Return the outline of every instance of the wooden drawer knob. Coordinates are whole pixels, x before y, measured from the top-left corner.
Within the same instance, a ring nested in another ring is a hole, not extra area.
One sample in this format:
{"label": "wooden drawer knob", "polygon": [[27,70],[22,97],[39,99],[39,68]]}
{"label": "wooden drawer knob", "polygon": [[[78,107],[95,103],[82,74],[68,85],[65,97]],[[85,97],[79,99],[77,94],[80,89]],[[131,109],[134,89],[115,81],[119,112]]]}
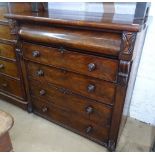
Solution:
{"label": "wooden drawer knob", "polygon": [[0,69],[3,69],[4,68],[4,64],[0,64]]}
{"label": "wooden drawer knob", "polygon": [[90,72],[94,70],[95,70],[96,67],[94,63],[90,63],[89,65],[88,63],[88,71],[90,71]]}
{"label": "wooden drawer knob", "polygon": [[43,76],[44,74],[45,73],[41,70],[38,70],[37,72],[37,76]]}
{"label": "wooden drawer knob", "polygon": [[39,57],[40,56],[40,52],[38,51],[33,51],[32,54],[33,57]]}
{"label": "wooden drawer knob", "polygon": [[42,109],[42,112],[47,112],[48,110],[48,109],[45,105]]}
{"label": "wooden drawer knob", "polygon": [[8,84],[7,83],[3,83],[2,86],[2,87],[6,87],[4,88],[8,87]]}
{"label": "wooden drawer knob", "polygon": [[86,132],[87,134],[93,131],[93,127],[91,125],[86,128]]}
{"label": "wooden drawer knob", "polygon": [[87,91],[90,92],[94,92],[95,90],[95,85],[89,84],[87,88]]}
{"label": "wooden drawer knob", "polygon": [[42,96],[46,94],[46,91],[44,90],[40,90],[39,94],[40,92],[40,96]]}
{"label": "wooden drawer knob", "polygon": [[60,53],[62,53],[62,55],[65,51],[66,50],[62,47],[59,48]]}
{"label": "wooden drawer knob", "polygon": [[87,106],[85,110],[87,114],[89,114],[93,113],[93,109],[94,111],[93,107],[89,106],[88,107]]}

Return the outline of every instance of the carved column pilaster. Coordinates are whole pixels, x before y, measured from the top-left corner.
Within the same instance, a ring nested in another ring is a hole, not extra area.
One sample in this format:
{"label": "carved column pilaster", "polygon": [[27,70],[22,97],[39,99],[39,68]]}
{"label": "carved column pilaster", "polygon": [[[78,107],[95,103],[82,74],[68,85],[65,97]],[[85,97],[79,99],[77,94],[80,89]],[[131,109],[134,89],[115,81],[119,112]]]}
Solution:
{"label": "carved column pilaster", "polygon": [[19,38],[18,32],[20,28],[19,24],[16,20],[10,19],[9,20],[9,24],[11,31],[10,33],[12,33],[10,34],[15,36],[15,42],[16,40],[15,46],[15,50],[17,55],[21,58],[22,58],[21,46],[21,42]]}
{"label": "carved column pilaster", "polygon": [[119,66],[118,79],[118,83],[122,85],[126,85],[128,81],[128,78],[129,74],[132,61],[133,54],[135,42],[136,40],[137,33],[133,32],[129,32],[125,31],[122,33],[121,50],[119,56],[120,62]]}
{"label": "carved column pilaster", "polygon": [[133,32],[128,32],[124,31],[122,34],[121,49],[121,51],[119,57],[120,60],[124,60],[128,61],[132,59],[134,48],[135,43],[136,39],[137,33]]}
{"label": "carved column pilaster", "polygon": [[118,84],[122,85],[126,85],[128,81],[129,72],[130,70],[131,62],[129,61],[120,60],[119,68],[118,77]]}

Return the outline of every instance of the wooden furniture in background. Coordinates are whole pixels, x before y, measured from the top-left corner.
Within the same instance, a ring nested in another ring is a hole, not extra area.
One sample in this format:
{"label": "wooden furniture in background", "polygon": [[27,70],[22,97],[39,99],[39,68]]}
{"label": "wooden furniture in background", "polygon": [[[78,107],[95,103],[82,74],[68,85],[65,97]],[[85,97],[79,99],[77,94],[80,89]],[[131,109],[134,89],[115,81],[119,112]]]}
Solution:
{"label": "wooden furniture in background", "polygon": [[16,34],[16,30],[12,30],[12,27],[14,27],[14,22],[11,20],[7,20],[4,16],[5,13],[19,13],[25,11],[30,11],[31,9],[31,3],[17,3],[3,2],[5,3],[0,3],[0,98],[6,100],[7,100],[25,109],[27,109],[27,101],[25,91],[25,87],[24,87],[22,71],[21,72],[20,58],[17,52],[15,51],[16,47],[17,39],[15,35]]}
{"label": "wooden furniture in background", "polygon": [[9,134],[9,130],[12,128],[13,124],[13,120],[12,116],[11,116],[7,113],[1,110],[0,111],[0,152],[7,152],[12,151],[13,147],[12,149],[12,145],[11,140]]}

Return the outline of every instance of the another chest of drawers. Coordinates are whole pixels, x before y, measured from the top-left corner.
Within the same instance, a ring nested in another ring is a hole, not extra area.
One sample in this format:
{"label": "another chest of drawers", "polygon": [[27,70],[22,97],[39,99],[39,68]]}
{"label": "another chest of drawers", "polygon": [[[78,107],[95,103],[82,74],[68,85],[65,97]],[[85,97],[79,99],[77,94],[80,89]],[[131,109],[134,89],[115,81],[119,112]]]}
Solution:
{"label": "another chest of drawers", "polygon": [[29,10],[32,8],[31,7],[30,3],[15,3],[3,2],[5,3],[0,3],[0,98],[6,100],[10,101],[23,108],[27,108],[27,103],[26,99],[25,88],[22,75],[20,57],[16,51],[16,44],[17,40],[16,35],[16,30],[13,29],[15,23],[11,20],[6,19],[3,14],[10,13],[21,12],[25,10]]}

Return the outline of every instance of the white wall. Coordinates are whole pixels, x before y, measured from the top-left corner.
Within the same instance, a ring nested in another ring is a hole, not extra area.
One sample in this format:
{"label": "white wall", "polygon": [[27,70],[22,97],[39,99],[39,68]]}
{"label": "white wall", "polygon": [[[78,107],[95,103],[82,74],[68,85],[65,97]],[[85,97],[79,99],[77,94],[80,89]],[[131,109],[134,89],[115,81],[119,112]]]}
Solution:
{"label": "white wall", "polygon": [[[133,95],[131,102],[130,111],[130,116],[135,118],[141,121],[155,125],[155,47],[154,49],[155,41],[155,19],[153,19],[153,20],[150,26],[149,26],[145,42],[141,59],[137,77],[134,90]],[[152,18],[155,18],[154,9],[155,11],[155,3],[152,3],[151,6],[150,15],[154,17]]]}

